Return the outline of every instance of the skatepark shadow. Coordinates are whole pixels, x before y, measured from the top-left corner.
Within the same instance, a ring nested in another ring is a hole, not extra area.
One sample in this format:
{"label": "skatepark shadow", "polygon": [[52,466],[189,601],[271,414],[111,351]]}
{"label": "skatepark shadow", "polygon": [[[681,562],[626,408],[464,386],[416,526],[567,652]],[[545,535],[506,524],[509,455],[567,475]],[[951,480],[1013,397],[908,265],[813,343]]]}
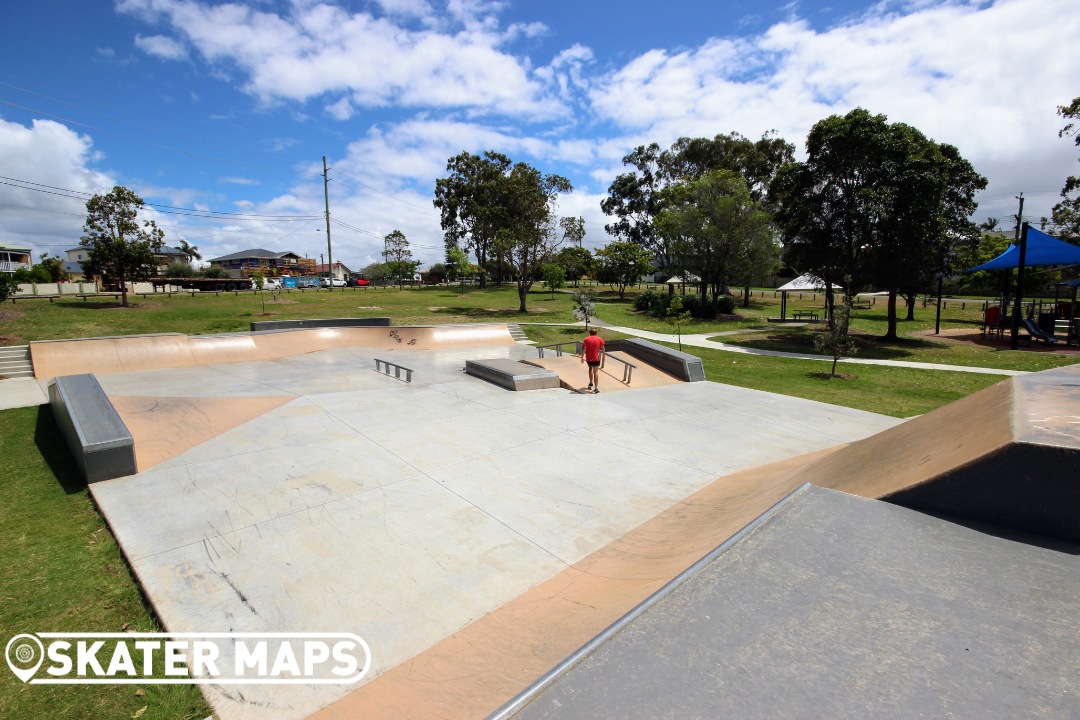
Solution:
{"label": "skatepark shadow", "polygon": [[46,404],[39,408],[34,436],[35,445],[61,487],[68,495],[83,491],[87,486],[71,456],[69,450],[56,422],[51,407]]}
{"label": "skatepark shadow", "polygon": [[965,518],[950,514],[919,510],[924,514],[952,524],[964,527],[983,534],[1018,543],[1075,556],[1080,556],[1080,545],[1059,539],[1035,534]]}

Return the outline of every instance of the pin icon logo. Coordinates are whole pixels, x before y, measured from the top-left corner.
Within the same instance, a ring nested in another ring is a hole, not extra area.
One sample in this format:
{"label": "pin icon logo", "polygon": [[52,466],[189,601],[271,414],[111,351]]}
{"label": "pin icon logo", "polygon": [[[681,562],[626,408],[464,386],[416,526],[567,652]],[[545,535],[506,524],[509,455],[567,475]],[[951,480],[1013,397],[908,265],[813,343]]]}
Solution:
{"label": "pin icon logo", "polygon": [[42,663],[44,656],[44,647],[38,638],[29,634],[22,634],[12,637],[6,646],[5,653],[8,664],[13,673],[25,684],[36,672]]}

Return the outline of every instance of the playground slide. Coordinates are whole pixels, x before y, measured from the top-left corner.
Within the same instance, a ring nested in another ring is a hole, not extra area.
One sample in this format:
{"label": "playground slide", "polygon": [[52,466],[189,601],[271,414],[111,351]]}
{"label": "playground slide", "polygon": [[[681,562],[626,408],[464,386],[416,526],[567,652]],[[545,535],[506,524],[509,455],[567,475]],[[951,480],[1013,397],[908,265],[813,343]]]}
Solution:
{"label": "playground slide", "polygon": [[1058,342],[1058,338],[1045,332],[1040,328],[1029,318],[1024,318],[1022,321],[1029,334],[1036,340],[1041,340],[1048,343],[1053,344]]}

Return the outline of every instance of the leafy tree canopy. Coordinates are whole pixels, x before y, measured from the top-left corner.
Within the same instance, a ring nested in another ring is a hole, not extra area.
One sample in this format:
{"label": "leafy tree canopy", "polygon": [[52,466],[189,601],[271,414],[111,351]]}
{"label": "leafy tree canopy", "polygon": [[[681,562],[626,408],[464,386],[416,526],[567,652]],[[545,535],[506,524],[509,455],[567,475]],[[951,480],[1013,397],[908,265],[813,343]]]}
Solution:
{"label": "leafy tree canopy", "polygon": [[[1053,208],[1052,217],[1058,233],[1068,238],[1080,238],[1080,176],[1068,176],[1061,192],[1062,200]],[[1080,120],[1080,97],[1076,97],[1069,105],[1058,107],[1058,114],[1068,121],[1059,132],[1059,137],[1073,136],[1076,147],[1080,147],[1080,130],[1075,123]]]}
{"label": "leafy tree canopy", "polygon": [[138,215],[145,205],[141,197],[125,187],[115,186],[109,193],[92,197],[86,204],[87,213],[81,245],[88,249],[88,259],[82,265],[87,276],[100,276],[106,283],[118,285],[122,294],[122,304],[128,306],[127,283],[147,279],[154,274],[156,267],[154,252],[164,246],[164,233],[153,220],[139,222]]}

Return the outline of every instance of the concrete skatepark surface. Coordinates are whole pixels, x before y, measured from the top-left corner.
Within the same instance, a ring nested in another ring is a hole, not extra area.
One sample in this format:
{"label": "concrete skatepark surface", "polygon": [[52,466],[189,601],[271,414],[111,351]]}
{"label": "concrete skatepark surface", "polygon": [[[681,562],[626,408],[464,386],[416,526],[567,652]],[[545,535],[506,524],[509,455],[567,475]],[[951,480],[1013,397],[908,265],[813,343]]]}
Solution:
{"label": "concrete skatepark surface", "polygon": [[[479,336],[435,352],[400,343],[376,346],[342,343],[340,331],[309,331],[332,347],[279,357],[161,368],[155,352],[152,368],[98,373],[98,380],[128,423],[145,424],[152,439],[171,426],[204,425],[173,432],[175,447],[161,441],[136,475],[97,483],[90,489],[163,623],[172,632],[241,630],[355,632],[371,646],[374,664],[359,694],[421,656],[546,583],[560,583],[593,555],[715,481],[717,477],[850,442],[898,424],[897,420],[835,406],[706,382],[581,396],[562,389],[512,393],[461,372],[468,358],[533,359],[537,350],[510,341],[505,326],[483,326]],[[299,718],[350,699],[351,686],[258,686],[229,689],[209,686],[208,696],[222,718]],[[617,600],[605,615],[588,615],[558,642],[544,641],[553,616],[518,617],[516,653],[545,661],[541,673],[640,597]],[[470,700],[479,714],[492,711],[539,673],[515,685],[494,687]],[[390,352],[392,361],[415,370],[410,385],[373,371],[373,359]],[[458,693],[451,682],[427,684],[427,703]],[[504,638],[490,635],[471,649],[475,658],[503,646]],[[709,549],[711,537],[678,548],[691,562]],[[223,344],[258,350],[267,333]],[[148,363],[118,356],[114,368]],[[271,338],[273,342],[296,349],[295,338]],[[674,574],[682,568],[678,559],[663,561]],[[640,584],[640,569],[629,570],[630,584]],[[74,357],[57,344],[53,357]],[[375,704],[358,712],[378,717]],[[407,339],[406,328],[390,328]]]}
{"label": "concrete skatepark surface", "polygon": [[[1080,366],[1019,377],[908,422],[828,405],[713,383],[682,383],[638,361],[631,392],[621,392],[621,366],[610,362],[599,395],[580,396],[562,389],[512,393],[461,372],[466,359],[506,357],[556,369],[566,389],[585,384],[585,369],[574,356],[536,360],[536,350],[511,342],[504,326],[448,326],[441,328],[380,328],[342,334],[337,329],[198,338],[158,337],[182,359],[181,367],[167,368],[152,340],[57,343],[41,353],[43,369],[93,371],[136,438],[140,474],[94,484],[90,489],[165,626],[172,632],[233,630],[356,632],[372,646],[373,670],[358,686],[208,688],[208,697],[222,718],[480,717],[497,708],[805,482],[917,507],[912,498],[946,513],[982,493],[977,481],[997,471],[1025,478],[1020,494],[1044,493],[1044,508],[1020,521],[1074,527]],[[371,370],[376,356],[414,369],[410,385]],[[824,559],[820,574],[847,572]],[[904,543],[895,533],[882,542]]]}

